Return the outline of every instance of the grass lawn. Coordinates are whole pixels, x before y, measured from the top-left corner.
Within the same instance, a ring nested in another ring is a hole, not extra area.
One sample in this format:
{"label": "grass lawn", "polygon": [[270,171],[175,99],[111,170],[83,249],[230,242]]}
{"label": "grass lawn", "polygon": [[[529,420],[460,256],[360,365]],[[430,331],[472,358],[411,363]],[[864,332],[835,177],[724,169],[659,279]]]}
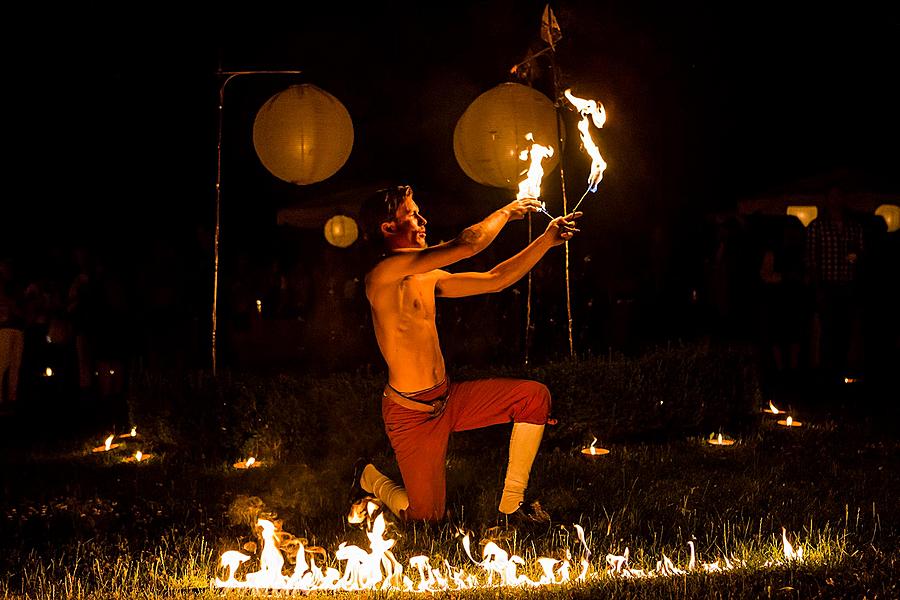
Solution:
{"label": "grass lawn", "polygon": [[[667,359],[653,356],[637,365],[627,360],[556,366],[533,374],[551,385],[560,424],[548,430],[528,488],[554,518],[550,526],[516,530],[497,528],[496,504],[501,490],[509,426],[456,434],[448,457],[448,505],[452,518],[439,525],[389,523],[386,536],[396,541],[391,551],[415,585],[421,576],[409,559],[425,554],[431,567],[445,571],[447,564],[477,576],[483,587],[461,593],[473,597],[532,595],[572,598],[900,598],[899,446],[895,408],[878,392],[861,385],[795,391],[788,401],[802,427],[788,429],[760,411],[763,398],[746,384],[719,403],[704,398],[702,410],[694,405],[690,368],[679,381],[652,375]],[[218,565],[222,552],[238,549],[251,557],[239,574],[258,569],[260,544],[252,526],[260,516],[278,522],[295,549],[299,537],[319,567],[343,570],[346,562],[335,557],[342,541],[369,550],[366,532],[345,522],[350,468],[358,453],[369,452],[384,469],[397,473],[369,392],[379,379],[377,375],[339,375],[327,388],[341,392],[325,403],[322,390],[307,390],[304,413],[283,399],[301,396],[295,381],[283,377],[251,378],[234,377],[213,391],[196,381],[179,393],[216,398],[229,409],[201,411],[196,421],[176,410],[182,398],[155,411],[128,400],[140,434],[109,453],[91,453],[109,433],[77,410],[60,405],[3,419],[0,560],[0,598],[211,598],[253,596],[251,591],[210,589],[212,579],[226,574]],[[487,541],[524,558],[516,573],[539,579],[538,556],[569,559],[573,578],[588,564],[585,581],[539,587],[487,587],[488,573],[464,552],[459,530],[470,534],[473,557],[480,561]],[[236,470],[231,463],[256,452],[264,463],[258,469]],[[596,436],[609,454],[593,458],[579,452]],[[620,384],[600,384],[588,374],[629,373]],[[720,447],[706,443],[710,432],[736,438],[735,445]],[[153,456],[140,463],[122,462],[138,448]],[[802,559],[787,560],[782,531]],[[699,367],[714,359],[703,355],[684,363]],[[702,567],[715,562],[726,571],[708,572]],[[252,404],[238,390],[255,390]],[[435,595],[458,597],[460,591],[441,591]],[[319,592],[340,597],[355,592]],[[163,379],[141,385],[159,388]],[[224,414],[237,407],[243,416]]]}

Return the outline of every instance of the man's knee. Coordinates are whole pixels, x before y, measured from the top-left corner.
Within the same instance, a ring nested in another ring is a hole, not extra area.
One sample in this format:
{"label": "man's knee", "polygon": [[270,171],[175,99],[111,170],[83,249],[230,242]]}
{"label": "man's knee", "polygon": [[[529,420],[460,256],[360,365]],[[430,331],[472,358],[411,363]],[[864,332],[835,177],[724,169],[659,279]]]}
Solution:
{"label": "man's knee", "polygon": [[521,411],[515,420],[518,422],[523,422],[537,424],[546,424],[550,414],[552,404],[550,391],[547,386],[542,383],[535,381],[526,381],[524,393],[525,401]]}
{"label": "man's knee", "polygon": [[433,506],[417,506],[411,503],[408,509],[402,511],[401,519],[405,521],[417,521],[436,522],[442,520],[444,511],[440,510]]}

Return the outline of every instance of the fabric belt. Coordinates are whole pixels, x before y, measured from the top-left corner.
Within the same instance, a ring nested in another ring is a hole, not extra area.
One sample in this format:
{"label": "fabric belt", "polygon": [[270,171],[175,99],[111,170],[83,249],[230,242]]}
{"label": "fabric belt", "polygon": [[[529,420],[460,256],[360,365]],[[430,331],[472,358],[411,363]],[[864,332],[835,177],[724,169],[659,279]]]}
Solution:
{"label": "fabric belt", "polygon": [[441,395],[433,400],[423,401],[416,400],[404,395],[396,390],[388,384],[384,389],[383,396],[404,407],[415,411],[429,413],[438,416],[443,413],[449,398],[449,383],[446,391]]}

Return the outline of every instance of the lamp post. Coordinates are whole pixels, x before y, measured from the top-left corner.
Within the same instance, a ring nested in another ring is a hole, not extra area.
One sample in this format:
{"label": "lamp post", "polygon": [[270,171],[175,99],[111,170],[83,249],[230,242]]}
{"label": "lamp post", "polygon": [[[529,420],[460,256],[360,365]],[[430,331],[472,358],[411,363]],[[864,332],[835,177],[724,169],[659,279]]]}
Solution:
{"label": "lamp post", "polygon": [[217,362],[217,312],[219,265],[220,218],[221,212],[221,172],[224,102],[224,95],[227,84],[234,78],[244,75],[296,75],[302,72],[298,70],[230,71],[224,71],[219,70],[218,75],[225,78],[219,89],[217,148],[216,198],[215,211],[213,294],[211,316],[211,366],[213,375],[216,376]]}

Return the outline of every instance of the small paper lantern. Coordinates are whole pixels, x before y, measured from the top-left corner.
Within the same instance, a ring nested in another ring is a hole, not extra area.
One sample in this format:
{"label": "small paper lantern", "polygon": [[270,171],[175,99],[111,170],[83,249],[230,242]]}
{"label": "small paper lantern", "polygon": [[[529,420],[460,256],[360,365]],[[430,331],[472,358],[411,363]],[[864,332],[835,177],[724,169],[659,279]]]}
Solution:
{"label": "small paper lantern", "polygon": [[818,211],[816,206],[803,206],[795,205],[793,206],[788,206],[786,210],[786,214],[794,216],[800,220],[804,227],[808,226],[811,222],[817,218]]}
{"label": "small paper lantern", "polygon": [[[516,83],[503,83],[487,91],[474,100],[459,120],[454,131],[454,153],[461,168],[470,178],[484,185],[515,190],[527,166],[520,158],[520,152],[531,148],[531,142],[526,139],[526,134],[532,133],[534,142],[546,146],[551,146],[558,150],[558,133],[556,112],[552,103],[545,95],[527,86]],[[545,165],[545,173],[549,173],[558,163],[559,152],[555,152]]]}
{"label": "small paper lantern", "polygon": [[875,214],[882,217],[886,223],[888,232],[894,232],[900,229],[900,209],[897,205],[883,204],[878,207],[875,211]]}
{"label": "small paper lantern", "polygon": [[351,119],[345,107],[334,96],[311,84],[302,84],[292,86],[270,98],[258,111],[253,128],[253,141],[256,152],[264,166],[275,176],[285,181],[299,185],[307,185],[327,179],[340,169],[349,157],[354,142],[354,132]]}
{"label": "small paper lantern", "polygon": [[342,248],[350,246],[358,238],[358,228],[356,223],[352,218],[342,215],[336,215],[328,220],[324,227],[325,238],[331,245]]}

